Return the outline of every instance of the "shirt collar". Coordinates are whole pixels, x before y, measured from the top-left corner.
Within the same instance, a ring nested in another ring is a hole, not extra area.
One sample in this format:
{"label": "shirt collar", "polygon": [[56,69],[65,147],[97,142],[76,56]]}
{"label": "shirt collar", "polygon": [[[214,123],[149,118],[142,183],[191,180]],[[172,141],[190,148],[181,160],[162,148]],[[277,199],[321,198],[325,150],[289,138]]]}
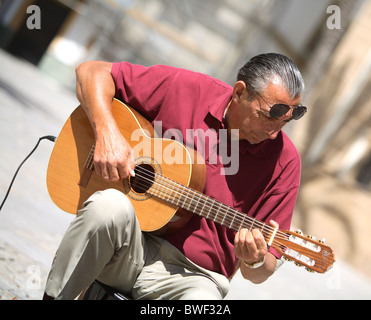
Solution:
{"label": "shirt collar", "polygon": [[232,97],[233,96],[229,93],[225,95],[214,102],[208,106],[209,112],[213,117],[221,123],[221,127],[224,128],[224,115],[226,108],[228,105]]}

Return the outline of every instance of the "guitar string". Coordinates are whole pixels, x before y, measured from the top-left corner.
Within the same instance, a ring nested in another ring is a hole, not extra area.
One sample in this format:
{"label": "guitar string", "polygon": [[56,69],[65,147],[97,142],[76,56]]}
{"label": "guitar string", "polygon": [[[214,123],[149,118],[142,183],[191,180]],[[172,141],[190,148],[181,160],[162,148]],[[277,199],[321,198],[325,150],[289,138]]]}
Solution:
{"label": "guitar string", "polygon": [[[188,207],[189,211],[193,200],[196,196],[204,198],[204,202],[202,210],[204,209],[209,210],[209,216],[213,209],[214,219],[219,217],[215,216],[221,211],[224,216],[225,217],[220,221],[213,220],[222,224],[225,221],[224,225],[228,225],[232,226],[232,224],[242,226],[244,222],[248,223],[250,220],[251,224],[250,230],[255,225],[261,227],[262,233],[266,232],[269,236],[274,230],[274,228],[258,220],[240,212],[221,203],[217,202],[219,205],[216,215],[213,206],[213,204],[217,201],[209,197],[190,188],[186,188],[182,185],[162,175],[153,172],[139,166],[137,166],[135,170],[140,170],[143,175],[146,173],[147,177],[141,177],[148,181],[149,185],[147,183],[146,187],[150,188],[151,184],[155,183],[161,187],[164,187],[172,192],[170,193],[166,193],[162,190],[166,195],[171,197],[171,193],[180,195],[179,196],[178,200],[178,204],[182,196],[190,201],[190,205]],[[287,240],[288,238],[287,234],[283,233],[279,229],[275,235],[283,239]],[[160,179],[165,180],[161,183],[165,183],[173,187],[183,189],[181,193],[169,187],[158,182]],[[227,216],[228,212],[233,213],[233,217]],[[197,203],[194,207],[195,210],[200,201],[199,199]],[[184,189],[187,193],[187,195],[184,194]],[[156,180],[156,177],[160,178]],[[191,193],[191,196],[188,194]],[[211,204],[210,199],[212,202]]]}
{"label": "guitar string", "polygon": [[[143,176],[141,181],[145,180],[150,183],[144,186],[149,189],[155,184],[163,189],[157,191],[165,193],[162,197],[164,200],[166,195],[169,197],[174,193],[189,199],[192,201],[195,195],[199,196],[200,195],[207,199],[205,200],[212,199],[214,204],[215,200],[194,190],[190,188],[187,188],[181,184],[166,177],[160,174],[158,174],[138,166],[137,172],[140,170],[143,175],[146,173],[147,177]],[[290,241],[288,235],[278,230],[271,244],[272,248],[273,247],[285,256],[287,256],[286,249],[290,248],[286,244],[281,242],[280,240]],[[305,253],[304,256],[311,260],[315,262],[315,264],[310,266],[303,261],[298,258],[293,257],[291,254],[288,257],[291,259],[307,266],[308,268],[313,269],[313,266],[317,264],[317,261],[313,259],[315,257],[308,257]],[[156,176],[166,181],[164,182],[170,186],[182,189],[182,194],[172,188],[170,188],[156,181]],[[252,219],[258,223],[262,224],[269,229],[274,230],[274,228],[269,226],[258,220],[250,217],[245,214],[242,214],[246,217]],[[236,215],[242,215],[240,212],[231,208]],[[188,194],[190,190],[193,194],[191,199]],[[217,202],[223,206],[229,209],[229,207],[219,202]],[[268,232],[265,230],[260,230],[263,234]],[[184,195],[183,190],[186,190],[187,194],[188,195]],[[166,193],[166,190],[170,190],[170,193]],[[209,210],[213,208],[211,204],[210,205]],[[205,207],[206,202],[205,201],[203,208]],[[267,236],[272,234],[270,232]],[[196,209],[197,205],[193,208]],[[300,256],[303,255],[299,252]],[[178,202],[178,204],[180,200],[180,196]],[[189,211],[190,207],[189,205],[188,209]],[[229,211],[227,209],[226,213]]]}
{"label": "guitar string", "polygon": [[[180,201],[183,201],[183,206],[190,211],[192,202],[190,201],[194,199],[195,194],[192,194],[192,198],[189,193],[193,191],[190,188],[181,190],[181,192],[174,190],[175,186],[179,191],[180,188],[185,186],[174,185],[176,182],[170,180],[161,175],[157,174],[154,176],[154,173],[146,170],[147,169],[140,168],[143,174],[148,174],[146,180],[150,183],[145,186],[151,188],[151,183],[156,183],[157,185],[166,189],[158,190],[160,193],[162,190],[164,199],[166,196],[170,197],[171,195],[170,193],[166,193],[167,189],[175,195],[180,195],[176,200],[178,205]],[[201,210],[208,209],[211,213],[212,205],[208,201],[207,197],[206,200],[204,198],[204,204]],[[185,207],[186,200],[189,200],[188,208]],[[173,188],[170,188],[162,183],[169,185]],[[185,200],[180,200],[182,196]],[[196,204],[195,209],[198,208]],[[187,195],[183,192],[186,191]],[[173,185],[171,185],[171,181],[172,183]],[[202,195],[202,193],[199,194]]]}
{"label": "guitar string", "polygon": [[[145,186],[149,189],[154,184],[163,188],[159,191],[163,193],[162,197],[165,199],[166,194],[170,198],[174,193],[179,195],[178,204],[182,196],[187,199],[190,199],[190,204],[188,207],[189,210],[195,196],[206,199],[202,208],[203,209],[208,207],[210,212],[215,202],[219,203],[219,208],[216,213],[217,215],[221,207],[225,210],[224,215],[228,213],[231,209],[234,216],[229,224],[231,228],[233,220],[237,217],[241,227],[246,218],[254,221],[259,225],[263,225],[263,228],[269,229],[271,232],[267,234],[267,230],[260,229],[260,231],[267,236],[272,236],[272,232],[274,228],[258,220],[227,206],[201,193],[190,188],[188,188],[183,185],[160,174],[150,171],[138,166],[137,168],[141,170],[143,174],[146,174],[148,178],[142,177],[150,183]],[[282,255],[287,255],[286,251],[289,247],[285,243],[293,241],[289,239],[289,234],[282,232],[278,229],[271,244],[274,248],[279,250]],[[158,182],[160,179],[165,180],[164,182],[170,186],[170,188]],[[224,217],[222,221],[215,220],[218,216],[214,216],[214,221],[223,225]],[[289,254],[290,258],[300,263],[304,263],[304,262],[296,259]],[[321,244],[312,242],[315,246],[323,247]],[[174,187],[181,190],[181,193],[174,190]],[[194,211],[197,208],[199,199],[194,207]],[[170,193],[166,193],[166,189],[170,191]],[[187,193],[187,195],[184,194],[184,189]],[[283,244],[280,240],[286,241]],[[301,247],[301,244],[295,243]],[[313,260],[313,256],[310,258],[309,259]],[[300,255],[304,253],[298,252]],[[156,177],[161,178],[156,180]],[[191,192],[191,198],[189,192]],[[242,216],[242,221],[240,220]],[[209,201],[212,200],[212,203]],[[308,267],[312,267],[308,265]]]}
{"label": "guitar string", "polygon": [[[180,194],[181,196],[190,198],[189,195],[184,195],[183,190],[186,190],[187,194],[189,189],[193,194],[192,199],[193,201],[194,196],[199,194],[207,199],[212,199],[214,204],[215,200],[211,198],[206,196],[201,193],[190,188],[187,188],[181,184],[161,175],[145,169],[139,167],[143,174],[149,174],[150,178],[143,177],[143,179],[149,181],[150,185],[145,186],[150,188],[153,184],[159,185],[162,189],[158,191],[165,193],[161,196],[165,199],[166,195],[170,197],[172,193],[176,193]],[[280,236],[278,232],[274,239],[272,243],[279,247],[285,256],[285,249],[288,249],[287,245],[279,241],[280,240],[290,241],[287,234],[281,232],[285,237]],[[160,183],[156,182],[156,176],[166,180],[165,183],[173,187],[176,186],[178,190],[181,187],[182,193],[176,191],[172,188],[165,186]],[[300,263],[304,263],[304,262],[296,259],[291,256],[289,257],[295,260]],[[164,192],[164,187],[171,192],[169,193]],[[231,208],[235,213],[241,214],[240,212],[235,210]],[[228,208],[230,208],[223,204],[218,202],[220,204]],[[317,243],[314,244],[321,247],[321,245]],[[307,257],[313,261],[313,255],[311,258]],[[260,220],[253,219],[257,222]],[[246,217],[250,217],[245,214],[244,215]],[[265,223],[259,222],[263,225]],[[270,226],[264,225],[268,228]],[[203,208],[205,207],[205,201]],[[215,220],[213,221],[221,223]],[[179,203],[180,198],[178,198]],[[195,210],[197,206],[196,203]],[[188,208],[190,209],[190,205]]]}
{"label": "guitar string", "polygon": [[[157,190],[157,192],[162,192],[166,194],[161,196],[165,199],[165,196],[171,196],[171,194],[164,192],[164,188],[170,190],[171,193],[176,193],[189,198],[189,195],[185,196],[182,190],[182,193],[180,193],[169,188],[170,187],[165,186],[158,182],[154,182],[152,179],[150,180],[147,178],[143,178],[149,181],[151,185],[148,187],[150,187],[154,184],[156,184],[158,189],[158,185],[159,186],[163,188],[161,190]],[[277,234],[270,245],[278,249],[277,247],[281,248],[283,255],[287,247],[287,246],[279,241],[279,238],[287,240],[287,236],[285,234],[285,238],[283,238],[278,235]],[[178,185],[175,187],[179,188],[179,187],[184,190],[188,193],[188,189],[184,189],[184,186],[161,175],[157,174],[154,175],[156,175],[170,181],[171,182]],[[262,234],[266,234],[266,238],[272,234],[266,230],[261,230]],[[219,223],[223,225],[219,218],[219,221],[215,220],[214,221]],[[153,172],[148,172],[152,175],[153,175]],[[208,196],[206,196],[201,193],[202,196],[206,197]],[[245,216],[251,219],[252,218],[246,215]],[[198,194],[194,193],[193,197]],[[204,209],[205,205],[205,201],[203,208],[201,209]],[[178,204],[180,199],[181,198],[178,198]],[[258,221],[259,220],[253,219],[254,221]],[[214,201],[214,199],[210,198],[208,199],[210,199]],[[190,206],[188,206],[188,211],[190,208]],[[236,211],[237,213],[241,214],[240,212]],[[265,225],[263,226],[267,227],[269,226]],[[197,206],[196,204],[195,209]]]}
{"label": "guitar string", "polygon": [[[215,211],[216,209],[212,205],[217,201],[201,193],[190,188],[186,188],[182,185],[162,175],[156,174],[154,178],[153,175],[154,173],[150,171],[143,168],[139,167],[143,174],[150,174],[149,178],[145,179],[151,183],[155,183],[170,190],[170,192],[179,194],[185,198],[190,200],[188,210],[190,209],[193,200],[196,196],[205,198],[204,204],[202,209],[208,209],[211,214],[211,209]],[[235,219],[236,221],[235,225],[239,223],[240,226],[244,223],[246,219],[252,221],[250,229],[256,224],[257,226],[261,226],[262,231],[264,228],[269,229],[270,232],[274,231],[274,228],[258,220],[240,212],[221,203],[218,201],[219,207],[216,214],[213,214],[215,219],[221,208],[224,212],[222,222],[226,221],[225,225],[229,224],[230,228]],[[182,188],[182,193],[177,192],[172,188],[170,188],[158,182],[159,178],[156,183],[156,176],[165,181],[163,181],[172,187]],[[288,239],[287,234],[280,231],[276,231],[278,236],[280,232],[282,236],[283,234],[283,239]],[[231,219],[228,215],[227,216],[228,212],[233,213],[233,217]],[[172,195],[167,192],[163,197]],[[199,199],[194,207],[196,209],[198,205]],[[184,190],[186,191],[188,195],[184,195]],[[221,223],[220,218],[217,222]],[[191,197],[189,194],[191,191]],[[180,196],[178,202],[178,204],[180,200]],[[151,187],[147,185],[147,187]],[[212,202],[211,204],[210,199]]]}

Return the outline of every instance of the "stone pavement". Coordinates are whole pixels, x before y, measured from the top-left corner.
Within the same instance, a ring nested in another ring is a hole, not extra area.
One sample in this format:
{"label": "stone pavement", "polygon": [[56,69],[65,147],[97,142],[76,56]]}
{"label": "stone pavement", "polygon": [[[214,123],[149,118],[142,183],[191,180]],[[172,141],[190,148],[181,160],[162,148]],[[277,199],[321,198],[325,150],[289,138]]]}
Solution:
{"label": "stone pavement", "polygon": [[[41,299],[47,275],[55,252],[62,236],[73,216],[59,210],[49,198],[45,182],[48,160],[54,144],[44,139],[33,155],[24,165],[20,171],[11,191],[8,199],[0,213],[0,299],[7,300],[16,297],[21,300]],[[0,51],[0,201],[2,201],[12,177],[20,163],[32,149],[40,137],[46,135],[58,135],[61,126],[78,103],[73,93],[46,76],[33,66]],[[239,272],[231,282],[231,289],[228,299],[371,299],[371,280],[343,261],[337,261],[333,269],[323,275],[309,273],[291,263],[287,263],[268,281],[260,285],[254,285],[243,279]]]}

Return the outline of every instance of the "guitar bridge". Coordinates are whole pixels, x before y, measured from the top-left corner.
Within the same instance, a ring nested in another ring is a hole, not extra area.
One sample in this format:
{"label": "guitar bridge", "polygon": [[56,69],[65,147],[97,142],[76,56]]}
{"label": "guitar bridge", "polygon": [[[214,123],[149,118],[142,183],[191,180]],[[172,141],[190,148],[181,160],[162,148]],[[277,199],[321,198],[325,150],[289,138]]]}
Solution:
{"label": "guitar bridge", "polygon": [[84,169],[81,175],[80,180],[78,184],[83,187],[87,187],[89,181],[93,172],[94,168],[93,157],[95,148],[95,144],[93,144],[86,161],[84,165]]}
{"label": "guitar bridge", "polygon": [[91,167],[93,168],[86,168],[85,166],[82,174],[80,178],[80,180],[78,184],[83,187],[87,187],[89,181],[93,172],[94,166]]}

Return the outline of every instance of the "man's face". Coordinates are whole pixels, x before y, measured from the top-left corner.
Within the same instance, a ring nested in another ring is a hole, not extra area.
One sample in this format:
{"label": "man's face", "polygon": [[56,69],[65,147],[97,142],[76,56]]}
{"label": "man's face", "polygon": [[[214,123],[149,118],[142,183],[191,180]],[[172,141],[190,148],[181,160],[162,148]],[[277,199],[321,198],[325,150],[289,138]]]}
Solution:
{"label": "man's face", "polygon": [[251,143],[256,144],[268,139],[275,139],[280,131],[288,122],[292,120],[292,109],[290,110],[284,116],[277,118],[270,117],[270,106],[272,106],[279,103],[291,106],[296,106],[300,104],[301,96],[294,99],[291,99],[279,81],[272,81],[265,91],[255,95],[253,100],[249,99],[247,91],[243,94],[244,99],[240,99],[237,111],[237,126],[239,130],[239,138],[249,141]]}

